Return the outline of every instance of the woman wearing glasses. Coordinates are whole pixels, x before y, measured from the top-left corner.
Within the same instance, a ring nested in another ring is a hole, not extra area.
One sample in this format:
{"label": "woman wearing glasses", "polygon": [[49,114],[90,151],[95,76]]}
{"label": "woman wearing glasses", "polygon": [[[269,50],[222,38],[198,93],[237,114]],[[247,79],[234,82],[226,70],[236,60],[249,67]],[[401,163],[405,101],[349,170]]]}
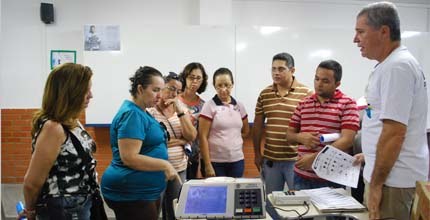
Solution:
{"label": "woman wearing glasses", "polygon": [[[205,101],[198,95],[201,94],[206,90],[208,77],[202,64],[194,62],[186,65],[179,77],[183,79],[182,92],[177,98],[184,104],[190,114],[192,123],[197,130],[198,128],[198,118]],[[192,142],[192,153],[188,159],[187,175],[187,179],[196,179],[198,175],[198,171],[200,156],[199,157],[200,152],[198,139]],[[202,172],[204,171],[202,168]]]}
{"label": "woman wearing glasses", "polygon": [[102,192],[105,200],[108,205],[114,212],[117,220],[142,218],[147,219],[157,219],[159,211],[160,197],[166,186],[166,179],[171,180],[178,178],[177,173],[173,166],[167,161],[168,157],[167,150],[167,138],[162,127],[145,109],[149,107],[153,107],[159,100],[161,91],[164,86],[164,81],[160,72],[154,68],[145,66],[138,69],[131,79],[131,100],[124,101],[111,123],[110,132],[111,145],[113,157],[111,163],[105,171],[101,181]]}
{"label": "woman wearing glasses", "polygon": [[158,102],[155,107],[149,108],[148,111],[156,120],[165,125],[170,138],[167,144],[168,148],[168,154],[169,162],[173,165],[182,181],[173,180],[168,181],[165,193],[162,199],[162,207],[163,219],[175,219],[173,205],[173,199],[178,198],[180,190],[182,186],[181,182],[184,182],[186,177],[187,160],[187,156],[185,153],[185,146],[196,139],[197,131],[193,125],[188,114],[182,104],[178,101],[177,97],[182,88],[182,83],[176,73],[170,72],[169,75],[164,77],[165,86],[161,93],[161,98]]}
{"label": "woman wearing glasses", "polygon": [[221,68],[216,70],[213,76],[213,83],[217,93],[211,100],[205,103],[201,112],[199,119],[199,136],[201,151],[204,163],[206,177],[218,176],[239,177],[243,177],[244,167],[243,139],[249,132],[249,126],[246,111],[242,103],[235,100],[231,95],[232,88],[234,83],[232,73],[228,68]]}

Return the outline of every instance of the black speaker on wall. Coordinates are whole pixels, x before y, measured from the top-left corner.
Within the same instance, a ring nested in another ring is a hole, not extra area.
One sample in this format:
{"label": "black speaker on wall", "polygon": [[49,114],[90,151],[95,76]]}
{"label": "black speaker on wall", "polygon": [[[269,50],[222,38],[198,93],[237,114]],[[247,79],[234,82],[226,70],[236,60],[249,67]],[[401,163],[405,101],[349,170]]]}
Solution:
{"label": "black speaker on wall", "polygon": [[41,3],[40,12],[41,19],[45,24],[49,24],[54,22],[54,11],[53,4],[47,3]]}

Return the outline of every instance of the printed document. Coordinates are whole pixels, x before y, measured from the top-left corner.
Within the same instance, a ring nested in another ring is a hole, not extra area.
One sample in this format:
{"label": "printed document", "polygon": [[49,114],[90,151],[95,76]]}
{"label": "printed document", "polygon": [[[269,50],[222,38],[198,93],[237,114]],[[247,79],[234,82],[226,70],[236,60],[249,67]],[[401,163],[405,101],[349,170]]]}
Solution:
{"label": "printed document", "polygon": [[326,145],[318,154],[313,163],[312,168],[317,175],[321,178],[343,185],[352,187],[357,188],[360,171],[360,165],[353,165],[355,158],[348,154],[330,145]]}

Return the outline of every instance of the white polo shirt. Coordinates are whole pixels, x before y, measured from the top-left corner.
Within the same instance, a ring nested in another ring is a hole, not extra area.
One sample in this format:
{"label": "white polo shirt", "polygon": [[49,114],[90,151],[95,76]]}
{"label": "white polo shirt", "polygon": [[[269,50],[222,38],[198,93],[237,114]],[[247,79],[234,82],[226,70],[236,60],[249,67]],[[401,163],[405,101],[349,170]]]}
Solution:
{"label": "white polo shirt", "polygon": [[366,98],[371,108],[370,118],[366,113],[363,117],[362,132],[362,147],[365,157],[364,178],[370,182],[376,157],[376,148],[382,129],[382,119],[388,119],[393,120],[401,123],[407,126],[406,136],[400,154],[391,171],[385,183],[387,186],[404,188],[411,187],[415,187],[416,181],[426,181],[429,167],[429,154],[427,146],[426,134],[427,110],[428,105],[426,84],[424,75],[422,69],[416,60],[403,45],[393,51],[383,62],[378,64],[370,76],[366,92]]}
{"label": "white polo shirt", "polygon": [[209,133],[208,141],[210,158],[212,162],[235,162],[244,159],[243,148],[243,141],[241,132],[243,125],[243,119],[247,118],[247,113],[242,103],[238,102],[233,98],[231,98],[231,103],[227,105],[223,104],[216,94],[214,98],[205,103],[199,117],[206,118],[212,122]]}

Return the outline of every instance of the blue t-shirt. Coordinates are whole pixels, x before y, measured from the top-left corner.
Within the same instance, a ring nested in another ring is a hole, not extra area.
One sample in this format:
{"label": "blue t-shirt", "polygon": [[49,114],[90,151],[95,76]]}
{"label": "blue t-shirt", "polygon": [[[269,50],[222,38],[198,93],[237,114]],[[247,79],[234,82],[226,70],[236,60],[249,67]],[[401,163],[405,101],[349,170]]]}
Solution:
{"label": "blue t-shirt", "polygon": [[101,190],[104,197],[110,200],[115,201],[156,200],[160,198],[160,194],[165,189],[166,185],[164,172],[160,171],[139,171],[125,166],[121,159],[117,140],[126,138],[142,140],[142,146],[139,154],[157,158],[167,160],[168,156],[165,133],[163,129],[157,121],[145,111],[131,101],[125,101],[122,105],[113,120],[110,129],[110,138],[113,157],[112,162],[105,171],[102,177],[101,184]]}

